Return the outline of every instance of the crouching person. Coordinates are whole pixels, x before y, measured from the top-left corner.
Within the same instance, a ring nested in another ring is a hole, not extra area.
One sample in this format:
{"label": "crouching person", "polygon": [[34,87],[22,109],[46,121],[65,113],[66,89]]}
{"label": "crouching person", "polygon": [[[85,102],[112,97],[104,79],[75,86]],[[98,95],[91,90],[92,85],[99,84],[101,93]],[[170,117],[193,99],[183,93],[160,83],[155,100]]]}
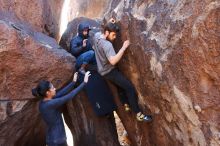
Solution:
{"label": "crouching person", "polygon": [[93,50],[90,37],[89,36],[90,27],[87,23],[83,22],[85,23],[80,23],[78,27],[78,34],[72,38],[71,42],[70,43],[71,50],[70,51],[73,56],[76,57],[76,64],[75,69],[79,72],[85,74],[86,70],[86,69],[88,66],[88,64],[96,65],[96,62],[94,50]]}

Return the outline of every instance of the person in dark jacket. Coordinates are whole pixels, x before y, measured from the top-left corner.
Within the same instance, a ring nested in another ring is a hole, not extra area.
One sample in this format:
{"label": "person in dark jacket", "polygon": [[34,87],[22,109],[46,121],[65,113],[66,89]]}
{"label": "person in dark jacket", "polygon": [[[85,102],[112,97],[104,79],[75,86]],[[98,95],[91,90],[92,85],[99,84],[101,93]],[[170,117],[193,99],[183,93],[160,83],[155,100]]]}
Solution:
{"label": "person in dark jacket", "polygon": [[70,43],[70,47],[71,47],[70,51],[72,55],[76,57],[76,67],[75,65],[76,70],[79,70],[79,72],[85,73],[86,67],[89,64],[96,64],[95,54],[90,41],[91,41],[89,37],[90,26],[87,23],[83,22],[85,23],[80,23],[78,26],[78,34],[74,37],[73,38]]}
{"label": "person in dark jacket", "polygon": [[66,134],[64,129],[64,125],[61,114],[60,107],[66,103],[68,101],[72,99],[83,89],[85,85],[88,81],[90,74],[91,76],[90,72],[86,72],[85,76],[84,77],[84,82],[81,83],[76,89],[72,90],[74,86],[77,79],[78,74],[76,72],[74,75],[73,82],[70,83],[65,87],[56,93],[56,89],[53,86],[51,82],[47,81],[42,81],[38,84],[36,88],[32,89],[32,94],[36,97],[40,99],[41,99],[39,106],[39,110],[47,126],[46,141],[47,146],[67,146],[66,139]]}

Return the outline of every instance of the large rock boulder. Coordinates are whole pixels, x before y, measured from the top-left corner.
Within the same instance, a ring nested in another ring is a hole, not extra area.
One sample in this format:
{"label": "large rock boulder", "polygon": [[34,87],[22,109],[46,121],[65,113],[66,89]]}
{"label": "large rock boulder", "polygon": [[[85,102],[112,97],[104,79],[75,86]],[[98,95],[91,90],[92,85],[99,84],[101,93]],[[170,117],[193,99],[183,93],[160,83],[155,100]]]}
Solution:
{"label": "large rock boulder", "polygon": [[18,0],[20,1],[14,0],[0,0],[0,15],[2,15],[2,13],[7,13],[14,16],[14,18],[15,18],[21,22],[26,22],[31,27],[37,31],[42,32],[48,35],[57,39],[59,38],[59,30],[62,8],[64,0],[55,1],[53,0]]}
{"label": "large rock boulder", "polygon": [[220,38],[219,33],[220,27],[219,23],[220,9],[220,1],[173,1],[169,0],[165,1],[160,0],[158,1],[121,1],[117,6],[107,13],[106,17],[114,16],[121,24],[122,31],[120,40],[116,43],[116,48],[120,48],[123,40],[131,39],[131,44],[119,65],[121,70],[133,83],[137,89],[139,97],[139,102],[144,112],[149,113],[148,108],[154,116],[154,120],[152,124],[138,123],[132,120],[128,120],[124,113],[119,112],[119,115],[125,127],[134,146],[170,145],[199,146],[204,146],[208,145],[212,146],[216,146],[220,144],[220,138],[219,134],[220,128],[220,105],[219,77],[220,71],[219,65],[220,63],[219,56]]}
{"label": "large rock boulder", "polygon": [[73,72],[73,68],[75,60],[72,56],[63,49],[59,49],[60,47],[55,40],[41,33],[29,29],[24,25],[12,21],[5,17],[0,20],[0,75],[1,73],[0,80],[0,145],[9,146],[41,146],[45,145],[45,126],[43,123],[38,111],[38,102],[31,99],[35,98],[31,95],[31,90],[42,78],[50,81],[58,88],[67,83],[67,81],[71,79]]}

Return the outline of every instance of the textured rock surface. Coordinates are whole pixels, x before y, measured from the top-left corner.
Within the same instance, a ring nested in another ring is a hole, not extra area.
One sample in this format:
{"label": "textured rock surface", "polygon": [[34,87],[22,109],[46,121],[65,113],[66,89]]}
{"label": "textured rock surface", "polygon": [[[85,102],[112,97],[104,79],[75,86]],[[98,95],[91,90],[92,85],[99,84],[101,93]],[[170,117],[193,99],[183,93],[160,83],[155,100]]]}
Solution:
{"label": "textured rock surface", "polygon": [[60,19],[62,8],[62,7],[64,0],[0,0],[0,15],[2,15],[2,13],[7,13],[14,16],[14,18],[18,19],[19,21],[28,23],[30,27],[34,28],[37,31],[42,32],[52,37],[57,38],[58,38],[59,34]]}
{"label": "textured rock surface", "polygon": [[31,89],[36,86],[37,82],[42,79],[50,80],[55,86],[59,88],[71,78],[73,70],[74,59],[70,54],[65,51],[60,49],[55,40],[46,36],[41,33],[35,32],[18,23],[10,21],[6,17],[0,19],[0,75],[1,73],[0,80],[0,145],[9,146],[27,145],[40,146],[45,142],[45,128],[39,115],[37,102],[35,101],[25,100],[33,98],[31,94]]}
{"label": "textured rock surface", "polygon": [[110,8],[111,0],[80,0],[82,1],[74,0],[67,0],[69,11],[69,18],[73,19],[74,18],[84,16],[82,17],[95,18],[100,18],[104,15],[108,8]]}
{"label": "textured rock surface", "polygon": [[[220,30],[220,1],[173,1],[169,0],[165,1],[154,1],[140,0],[138,1],[122,1],[114,10],[109,12],[107,16],[112,15],[118,19],[122,25],[122,40],[130,39],[132,44],[127,51],[124,58],[120,63],[120,68],[132,81],[137,88],[140,105],[145,112],[148,112],[147,107],[154,115],[154,121],[151,125],[137,123],[126,118],[125,114],[119,114],[134,145],[142,146],[161,145],[166,145],[205,146],[207,145],[216,146],[220,144],[220,112],[220,107],[219,76],[220,70],[219,66]],[[116,46],[120,47],[121,42],[117,41]]]}
{"label": "textured rock surface", "polygon": [[80,0],[82,1],[74,0],[65,0],[62,7],[61,22],[60,27],[61,25],[60,31],[61,37],[63,32],[64,33],[66,29],[71,28],[68,26],[68,23],[77,18],[81,17],[85,17],[87,18],[101,20],[105,14],[107,12],[112,10],[119,2],[120,1],[104,0]]}

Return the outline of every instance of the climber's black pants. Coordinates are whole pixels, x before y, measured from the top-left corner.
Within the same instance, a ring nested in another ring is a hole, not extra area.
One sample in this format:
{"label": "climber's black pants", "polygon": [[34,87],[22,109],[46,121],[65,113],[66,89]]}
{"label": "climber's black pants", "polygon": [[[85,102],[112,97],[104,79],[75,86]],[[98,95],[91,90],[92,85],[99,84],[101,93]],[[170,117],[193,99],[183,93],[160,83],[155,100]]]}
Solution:
{"label": "climber's black pants", "polygon": [[140,107],[139,109],[137,98],[137,94],[135,89],[131,82],[126,78],[125,77],[121,72],[116,69],[113,69],[112,71],[105,75],[104,74],[105,79],[106,79],[113,83],[117,87],[121,102],[124,104],[126,103],[130,105],[131,109],[136,113],[140,112]]}

